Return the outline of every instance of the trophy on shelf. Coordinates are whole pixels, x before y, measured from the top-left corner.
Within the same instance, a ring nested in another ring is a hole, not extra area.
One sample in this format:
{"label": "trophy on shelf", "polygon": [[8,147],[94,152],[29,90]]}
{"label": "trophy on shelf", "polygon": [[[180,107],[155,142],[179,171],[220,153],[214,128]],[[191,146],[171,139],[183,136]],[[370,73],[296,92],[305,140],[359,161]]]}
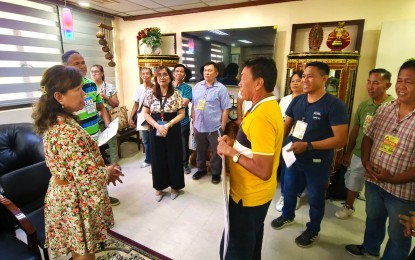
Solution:
{"label": "trophy on shelf", "polygon": [[332,50],[330,51],[340,51],[345,48],[350,44],[350,36],[346,29],[344,28],[345,22],[338,22],[338,26],[330,33],[326,42],[327,46]]}

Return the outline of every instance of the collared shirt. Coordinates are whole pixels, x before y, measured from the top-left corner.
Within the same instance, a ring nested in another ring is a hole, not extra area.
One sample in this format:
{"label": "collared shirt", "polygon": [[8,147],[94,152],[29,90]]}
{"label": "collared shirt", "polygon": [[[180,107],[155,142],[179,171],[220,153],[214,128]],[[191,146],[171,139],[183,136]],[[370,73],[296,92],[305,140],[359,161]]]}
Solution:
{"label": "collared shirt", "polygon": [[[116,88],[110,83],[105,81],[99,86],[97,86],[98,90],[99,94],[103,88],[105,96],[111,97],[114,96],[117,92]],[[111,104],[110,106],[106,100],[103,100],[105,106],[107,110],[110,110],[111,108]]]}
{"label": "collared shirt", "polygon": [[[190,102],[192,102],[192,90],[191,86],[185,83],[182,83],[174,89],[178,90],[182,97],[184,100],[184,98],[189,99]],[[180,122],[181,126],[184,126],[190,123],[189,112],[188,106],[186,106],[185,111],[185,116]]]}
{"label": "collared shirt", "polygon": [[285,113],[287,109],[293,98],[293,95],[292,94],[288,94],[290,95],[285,96],[280,100],[279,105],[280,106],[283,118],[285,119]]}
{"label": "collared shirt", "polygon": [[81,110],[73,113],[78,116],[81,122],[80,123],[83,129],[85,129],[87,133],[91,135],[94,140],[98,140],[98,135],[100,134],[99,121],[98,111],[96,109],[96,104],[103,104],[103,100],[97,89],[96,84],[90,79],[83,77],[83,90],[86,94],[85,101],[85,107]]}
{"label": "collared shirt", "polygon": [[274,156],[273,164],[272,175],[269,179],[265,181],[256,176],[237,163],[230,161],[230,195],[237,204],[242,198],[243,206],[250,207],[262,205],[273,199],[277,183],[276,173],[279,162],[284,132],[283,122],[281,112],[275,96],[271,96],[262,100],[255,105],[251,110],[246,113],[236,137],[234,148],[240,153],[249,158],[253,158],[253,154]]}
{"label": "collared shirt", "polygon": [[144,100],[145,92],[146,92],[146,88],[144,84],[145,83],[138,85],[135,90],[134,97],[133,95],[133,100],[138,103],[139,103],[139,108],[140,108]]}
{"label": "collared shirt", "polygon": [[[373,142],[370,154],[370,161],[384,169],[392,175],[403,174],[407,172],[408,168],[415,167],[415,110],[408,114],[399,121],[399,101],[395,102],[379,107],[372,122],[369,127],[364,130],[364,134],[371,138]],[[411,182],[402,184],[394,184],[372,180],[368,178],[366,180],[375,184],[395,196],[406,200],[415,201],[415,182]],[[384,142],[387,134],[399,139],[392,153],[390,154],[379,149]]]}
{"label": "collared shirt", "polygon": [[[358,135],[356,139],[356,144],[353,150],[353,154],[359,157],[360,159],[361,155],[361,145],[363,138],[364,134],[363,132],[365,128],[367,128],[373,119],[373,117],[377,109],[381,104],[377,104],[373,103],[373,99],[369,99],[367,100],[362,102],[359,106],[356,113],[354,120],[354,125],[359,127],[359,130]],[[386,99],[382,104],[387,103],[389,103],[394,100],[394,96],[388,95]]]}
{"label": "collared shirt", "polygon": [[174,89],[174,93],[171,96],[167,97],[167,101],[164,101],[166,97],[162,95],[162,100],[158,99],[154,94],[152,89],[147,89],[149,90],[146,90],[144,99],[143,106],[150,109],[150,114],[160,113],[162,112],[161,107],[164,105],[163,109],[165,113],[173,113],[178,111],[179,110],[184,108],[182,97],[178,91]]}
{"label": "collared shirt", "polygon": [[[192,91],[194,115],[194,120],[193,125],[198,132],[203,133],[208,133],[216,131],[221,128],[222,118],[222,112],[226,109],[231,108],[229,94],[225,86],[216,80],[209,88],[204,80],[195,85]],[[203,110],[198,109],[201,100],[206,100]]]}

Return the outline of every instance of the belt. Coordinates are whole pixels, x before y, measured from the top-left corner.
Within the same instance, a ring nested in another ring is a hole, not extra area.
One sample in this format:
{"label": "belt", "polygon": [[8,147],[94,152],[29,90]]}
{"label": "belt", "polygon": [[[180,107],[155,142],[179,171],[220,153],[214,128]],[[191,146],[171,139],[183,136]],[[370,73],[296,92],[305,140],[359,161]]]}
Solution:
{"label": "belt", "polygon": [[66,180],[62,180],[57,178],[59,177],[54,176],[54,182],[59,185],[67,185],[70,183]]}

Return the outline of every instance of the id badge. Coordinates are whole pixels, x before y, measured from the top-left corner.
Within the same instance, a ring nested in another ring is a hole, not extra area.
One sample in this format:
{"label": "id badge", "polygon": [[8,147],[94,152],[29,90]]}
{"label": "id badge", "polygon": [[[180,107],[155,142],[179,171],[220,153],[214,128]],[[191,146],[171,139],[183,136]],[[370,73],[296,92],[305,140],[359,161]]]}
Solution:
{"label": "id badge", "polygon": [[198,102],[198,107],[197,105],[198,110],[204,110],[206,102],[206,99],[203,99]]}
{"label": "id badge", "polygon": [[293,131],[292,136],[293,136],[301,140],[303,139],[306,129],[308,124],[306,122],[302,121],[297,121]]}
{"label": "id badge", "polygon": [[366,115],[363,125],[363,129],[366,129],[370,124],[373,120],[373,115],[369,114],[367,115]]}
{"label": "id badge", "polygon": [[90,114],[96,112],[96,107],[94,102],[91,97],[87,96],[85,99],[85,109],[88,114]]}
{"label": "id badge", "polygon": [[399,138],[387,134],[381,144],[379,150],[386,153],[390,155],[394,152],[399,141]]}
{"label": "id badge", "polygon": [[[164,121],[159,120],[156,122],[160,125],[164,125],[167,123]],[[160,132],[157,130],[156,132],[156,136],[161,136]]]}

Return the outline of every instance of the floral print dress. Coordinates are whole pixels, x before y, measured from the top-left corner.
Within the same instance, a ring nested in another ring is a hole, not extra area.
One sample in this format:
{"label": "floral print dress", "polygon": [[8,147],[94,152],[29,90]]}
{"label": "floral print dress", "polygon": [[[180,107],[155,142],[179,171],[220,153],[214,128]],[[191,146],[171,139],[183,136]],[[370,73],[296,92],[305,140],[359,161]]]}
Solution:
{"label": "floral print dress", "polygon": [[[89,135],[73,118],[58,117],[58,122],[45,132],[43,138],[46,163],[52,174],[45,200],[45,228],[46,238],[45,247],[50,248],[52,258],[67,254],[72,251],[82,255],[95,252],[99,248],[97,244],[104,241],[108,230],[114,225],[114,221],[107,190],[107,182],[108,174],[96,143]],[[60,185],[55,182],[54,178],[65,180],[70,184]]]}

